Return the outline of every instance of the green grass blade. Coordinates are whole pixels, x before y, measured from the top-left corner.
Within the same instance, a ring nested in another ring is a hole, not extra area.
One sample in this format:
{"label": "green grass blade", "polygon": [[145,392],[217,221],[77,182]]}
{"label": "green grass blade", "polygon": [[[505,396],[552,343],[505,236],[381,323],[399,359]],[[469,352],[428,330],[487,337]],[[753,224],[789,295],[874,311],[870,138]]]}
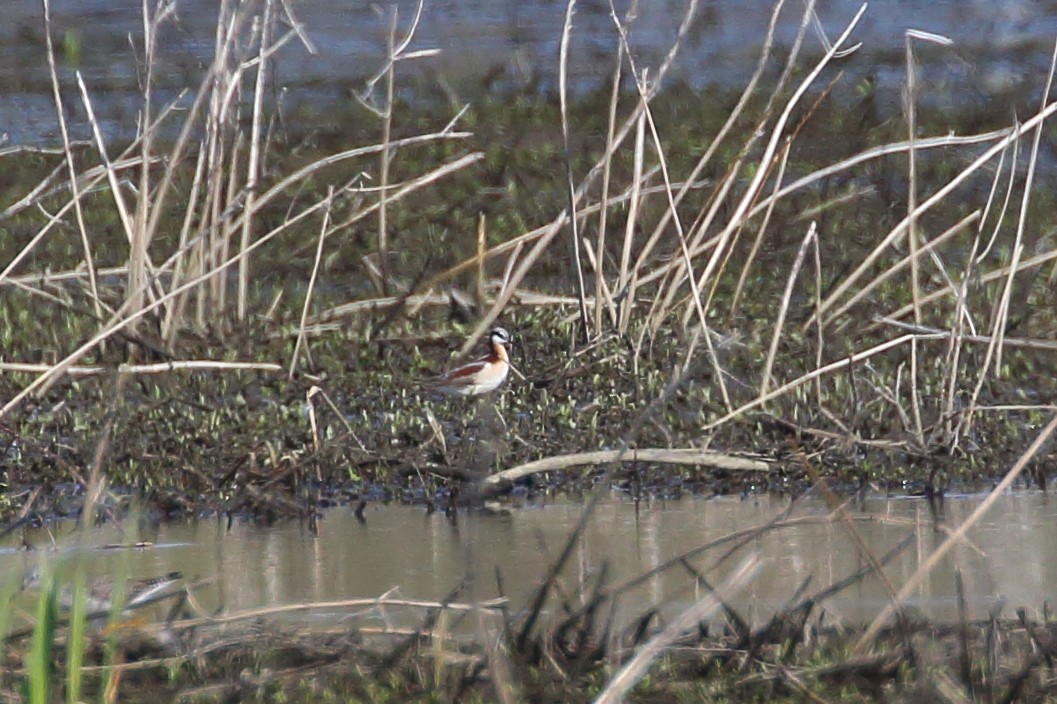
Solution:
{"label": "green grass blade", "polygon": [[[10,625],[10,618],[12,610],[12,602],[18,586],[18,574],[13,574],[0,585],[0,644],[5,643]],[[2,668],[0,670],[0,691],[3,691],[3,685],[4,681]],[[4,658],[6,654],[3,646],[0,645],[0,661]]]}
{"label": "green grass blade", "polygon": [[57,593],[58,587],[49,568],[42,564],[41,569],[41,587],[36,610],[36,621],[31,638],[30,650],[27,657],[26,670],[27,698],[31,704],[46,704],[49,700],[49,688],[52,662],[51,653],[56,624],[57,610]]}
{"label": "green grass blade", "polygon": [[73,586],[73,598],[69,619],[67,642],[67,663],[66,700],[71,704],[80,701],[80,695],[82,683],[82,671],[85,646],[87,605],[87,594],[86,581],[83,566],[79,566],[75,574]]}

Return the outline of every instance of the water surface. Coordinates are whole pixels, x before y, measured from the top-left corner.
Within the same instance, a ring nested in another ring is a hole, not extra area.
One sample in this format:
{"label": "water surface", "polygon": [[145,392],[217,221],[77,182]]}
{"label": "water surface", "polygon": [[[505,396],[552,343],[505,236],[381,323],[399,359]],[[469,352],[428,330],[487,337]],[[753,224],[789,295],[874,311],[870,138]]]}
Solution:
{"label": "water surface", "polygon": [[[1057,5],[1023,0],[879,0],[871,3],[853,38],[863,46],[852,58],[839,62],[852,85],[863,75],[875,76],[890,107],[899,111],[899,90],[905,75],[903,52],[905,30],[912,28],[949,36],[954,47],[920,46],[922,93],[933,100],[982,105],[994,100],[994,91],[1028,83],[1041,93],[1057,26]],[[399,65],[403,88],[418,79],[430,85],[458,86],[486,75],[498,76],[501,88],[542,81],[543,88],[556,84],[558,44],[566,3],[555,0],[428,0],[411,50],[440,49],[440,55]],[[313,0],[291,4],[313,49],[294,41],[279,55],[268,100],[280,94],[293,130],[328,126],[327,112],[349,106],[350,91],[382,64],[393,7],[402,30],[409,26],[416,4],[413,0],[373,3],[342,0]],[[89,137],[74,72],[83,74],[101,124],[111,139],[134,135],[140,100],[142,37],[141,0],[52,0],[51,9],[64,99],[76,136]],[[0,127],[12,144],[55,144],[59,138],[44,45],[42,4],[37,0],[5,0],[4,22],[0,22]],[[771,0],[700,2],[671,78],[700,86],[742,86],[754,69],[773,7]],[[182,88],[195,88],[213,57],[218,0],[177,0],[175,19],[162,25],[154,78],[159,104],[175,97]],[[577,5],[570,57],[570,81],[581,90],[605,85],[612,71],[617,37],[607,2],[581,1]],[[639,68],[658,66],[674,40],[689,3],[672,0],[641,1],[629,38]],[[820,26],[833,41],[862,4],[857,0],[818,2]],[[796,35],[803,3],[786,1],[776,32],[777,55],[782,58]],[[803,53],[817,58],[824,50],[820,35],[810,32]],[[629,2],[615,3],[622,17]]]}
{"label": "water surface", "polygon": [[[67,528],[53,529],[61,563],[82,559],[92,574],[119,573],[123,559],[134,579],[178,570],[190,577],[216,580],[197,594],[204,606],[230,612],[275,605],[374,597],[389,592],[412,599],[441,599],[467,575],[473,575],[473,594],[482,599],[497,596],[497,570],[515,609],[524,605],[561,550],[581,514],[582,504],[565,501],[519,507],[506,516],[461,512],[455,521],[408,506],[370,506],[361,524],[349,509],[334,509],[324,514],[317,537],[296,521],[263,528],[246,522],[212,519],[158,526],[131,536],[113,524],[76,536]],[[956,620],[955,572],[962,573],[971,618],[984,618],[991,612],[1011,614],[1020,606],[1032,613],[1057,597],[1057,502],[1042,492],[1005,495],[969,535],[970,544],[957,547],[908,602],[931,619]],[[610,585],[622,582],[719,538],[766,524],[789,509],[789,499],[766,497],[687,499],[636,505],[619,499],[599,504],[563,575],[564,591],[572,596],[588,592],[606,563]],[[763,566],[751,584],[730,602],[746,617],[758,623],[783,606],[802,582],[810,578],[809,594],[860,570],[867,563],[842,524],[823,521],[829,510],[820,500],[799,501],[789,517],[819,520],[765,532],[724,559],[732,543],[697,554],[690,563],[714,585],[750,551],[757,553]],[[876,557],[913,535],[912,544],[885,568],[888,578],[898,589],[945,538],[944,527],[954,528],[980,503],[982,495],[948,496],[937,514],[921,499],[869,498],[850,512],[855,526]],[[674,611],[704,593],[692,575],[679,566],[647,580],[621,601],[622,615],[629,617],[657,604]],[[861,622],[869,619],[887,604],[886,592],[877,578],[869,578],[825,603],[827,621]],[[52,541],[45,531],[31,531],[22,536],[9,536],[0,550],[0,574],[14,574],[37,563],[40,552],[15,550],[22,541],[44,548]],[[127,550],[101,549],[97,546],[134,540],[152,541],[153,547]]]}

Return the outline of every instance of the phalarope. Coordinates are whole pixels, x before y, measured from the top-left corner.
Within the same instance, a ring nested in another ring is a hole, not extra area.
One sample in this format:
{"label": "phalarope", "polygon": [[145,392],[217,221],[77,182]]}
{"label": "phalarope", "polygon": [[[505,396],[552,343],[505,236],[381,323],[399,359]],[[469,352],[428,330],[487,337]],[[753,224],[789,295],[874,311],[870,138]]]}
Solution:
{"label": "phalarope", "polygon": [[494,327],[489,334],[490,354],[484,357],[451,370],[441,376],[426,382],[428,387],[446,394],[469,396],[477,396],[489,393],[499,388],[508,376],[511,367],[509,357],[508,348],[511,343],[511,334],[503,327]]}

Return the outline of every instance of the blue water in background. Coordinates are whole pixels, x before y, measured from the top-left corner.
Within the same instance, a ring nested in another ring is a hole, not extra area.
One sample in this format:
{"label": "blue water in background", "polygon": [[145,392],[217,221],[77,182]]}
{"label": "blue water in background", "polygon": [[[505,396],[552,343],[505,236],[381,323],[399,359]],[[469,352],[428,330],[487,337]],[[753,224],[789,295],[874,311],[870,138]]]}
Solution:
{"label": "blue water in background", "polygon": [[[871,74],[894,105],[905,74],[903,51],[905,29],[914,28],[946,35],[956,43],[951,48],[921,46],[918,51],[923,86],[955,101],[988,102],[995,91],[1027,84],[1043,87],[1057,27],[1057,4],[1019,0],[879,0],[871,4],[853,37],[864,45],[855,56],[839,63],[852,77]],[[501,75],[499,86],[549,88],[556,84],[558,45],[566,3],[555,0],[428,0],[411,49],[441,49],[440,56],[400,64],[401,79],[441,82],[459,89],[486,75]],[[141,101],[139,85],[143,30],[140,0],[52,0],[52,15],[64,98],[77,137],[88,137],[74,71],[83,74],[97,115],[108,137],[127,139],[134,134]],[[286,110],[308,103],[321,113],[349,98],[349,92],[380,67],[394,6],[401,31],[410,24],[415,2],[370,3],[353,0],[305,0],[291,4],[316,54],[294,40],[279,56],[273,85]],[[44,46],[41,0],[3,0],[5,16],[0,22],[0,133],[6,133],[6,145],[57,143],[59,137]],[[671,78],[699,87],[742,85],[754,69],[773,5],[770,1],[701,0]],[[164,25],[160,33],[155,81],[159,105],[176,97],[183,87],[195,87],[212,59],[218,0],[177,0],[175,18]],[[607,84],[614,65],[616,35],[606,0],[578,2],[570,60],[571,81],[575,90],[588,90]],[[630,37],[638,66],[656,69],[671,45],[688,6],[684,0],[642,0]],[[828,36],[834,40],[860,5],[848,0],[822,0],[816,8]],[[795,37],[803,5],[799,0],[787,0],[775,35],[779,59]],[[823,49],[816,33],[808,32],[804,55],[817,57]],[[622,17],[629,3],[622,0],[616,8]]]}

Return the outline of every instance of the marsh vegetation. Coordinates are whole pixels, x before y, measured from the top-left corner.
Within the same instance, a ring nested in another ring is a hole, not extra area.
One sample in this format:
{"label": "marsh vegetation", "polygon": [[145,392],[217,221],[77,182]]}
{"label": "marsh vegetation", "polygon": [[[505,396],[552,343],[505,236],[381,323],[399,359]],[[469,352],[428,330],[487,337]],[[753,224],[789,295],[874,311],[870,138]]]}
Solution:
{"label": "marsh vegetation", "polygon": [[[917,54],[945,51],[943,37],[907,31],[902,110],[879,109],[873,79],[847,77],[863,9],[829,37],[813,24],[815,6],[775,6],[752,77],[738,89],[665,80],[701,10],[692,0],[663,60],[645,67],[626,41],[635,15],[613,13],[612,81],[602,90],[569,91],[565,56],[578,37],[569,3],[554,84],[482,89],[463,98],[446,86],[401,86],[406,67],[433,55],[414,41],[420,16],[394,18],[384,59],[334,120],[341,130],[300,132],[273,92],[280,48],[308,41],[286,2],[221,3],[213,61],[172,101],[154,94],[157,33],[175,18],[176,4],[144,5],[137,137],[114,144],[94,116],[92,90],[57,50],[44,0],[42,54],[49,67],[61,143],[6,150],[0,182],[0,373],[0,513],[11,530],[60,517],[122,520],[132,503],[156,521],[218,513],[235,520],[303,519],[311,531],[327,506],[399,500],[453,515],[519,493],[582,493],[586,525],[601,491],[616,488],[634,500],[685,493],[819,492],[834,506],[830,519],[856,533],[841,496],[869,489],[939,496],[950,487],[997,482],[993,495],[1027,482],[1044,488],[1053,463],[1056,246],[1052,232],[1051,66],[1024,95],[1003,98],[1018,110],[952,109],[941,88],[919,80]],[[901,606],[907,592],[928,575],[932,558],[904,585],[889,584],[891,602],[863,632],[808,623],[825,590],[810,597],[790,584],[790,608],[762,628],[744,622],[724,598],[752,577],[753,561],[713,591],[705,568],[696,577],[710,595],[665,625],[645,612],[637,630],[611,634],[604,616],[613,596],[602,576],[579,608],[559,587],[566,549],[527,608],[475,603],[466,584],[423,610],[422,627],[361,648],[363,633],[290,632],[257,620],[234,632],[207,615],[171,611],[166,621],[123,629],[117,601],[108,628],[92,633],[76,588],[68,621],[58,618],[58,585],[43,584],[33,627],[7,640],[3,688],[45,702],[61,681],[71,702],[85,684],[104,698],[141,697],[159,680],[187,698],[417,700],[568,700],[571,692],[615,702],[653,666],[663,677],[640,684],[644,702],[769,697],[857,700],[943,690],[946,696],[1039,697],[1053,686],[1039,668],[1053,656],[1048,618],[945,627],[914,621]],[[434,398],[415,382],[469,354],[497,321],[515,334],[514,363],[522,374],[493,397],[469,403]],[[450,641],[445,621],[450,608],[476,618],[478,639]],[[975,512],[932,555],[937,562],[980,518]],[[885,582],[882,557],[866,552],[863,573]],[[131,644],[147,632],[167,634],[161,652]],[[696,625],[718,612],[729,626],[717,634]],[[798,27],[791,44],[772,42],[778,24]],[[259,650],[278,633],[289,647]]]}

